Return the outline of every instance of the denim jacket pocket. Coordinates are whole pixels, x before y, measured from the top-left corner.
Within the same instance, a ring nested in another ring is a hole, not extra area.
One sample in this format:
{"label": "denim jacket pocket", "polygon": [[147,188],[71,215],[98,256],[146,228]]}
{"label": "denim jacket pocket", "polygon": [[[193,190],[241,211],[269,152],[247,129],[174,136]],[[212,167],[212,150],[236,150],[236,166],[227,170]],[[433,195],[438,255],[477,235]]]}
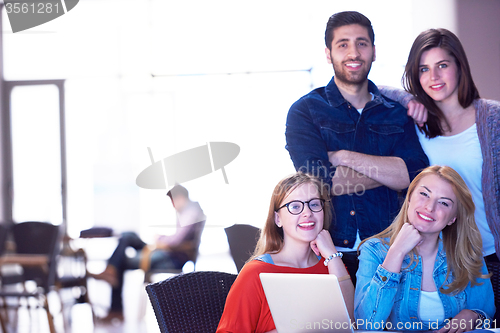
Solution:
{"label": "denim jacket pocket", "polygon": [[380,156],[392,156],[394,146],[398,140],[402,139],[404,134],[404,127],[394,124],[368,124],[369,139],[367,143],[369,145],[371,153]]}
{"label": "denim jacket pocket", "polygon": [[353,132],[355,129],[355,124],[353,123],[347,123],[335,121],[324,120],[319,123],[321,130],[332,131],[335,133],[340,134],[348,133],[349,132]]}
{"label": "denim jacket pocket", "polygon": [[401,126],[396,125],[392,124],[372,124],[370,125],[369,126],[369,130],[375,133],[383,135],[399,134],[404,133],[404,128]]}
{"label": "denim jacket pocket", "polygon": [[355,123],[334,122],[325,120],[319,123],[320,128],[321,132],[321,136],[323,137],[324,141],[329,146],[326,148],[330,151],[334,151],[342,149],[349,149],[349,143],[351,143],[355,130]]}

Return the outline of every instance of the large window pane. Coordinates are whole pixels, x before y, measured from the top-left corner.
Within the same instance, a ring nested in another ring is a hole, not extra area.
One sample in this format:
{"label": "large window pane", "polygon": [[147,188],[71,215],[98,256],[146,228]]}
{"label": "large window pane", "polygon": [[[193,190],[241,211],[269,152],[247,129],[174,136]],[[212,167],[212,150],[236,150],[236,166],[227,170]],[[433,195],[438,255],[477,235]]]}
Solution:
{"label": "large window pane", "polygon": [[61,174],[60,143],[59,108],[59,93],[56,85],[39,85],[35,86],[18,86],[13,88],[11,98],[11,119],[13,166],[13,221],[20,222],[30,220],[48,221],[54,224],[60,224],[62,219]]}

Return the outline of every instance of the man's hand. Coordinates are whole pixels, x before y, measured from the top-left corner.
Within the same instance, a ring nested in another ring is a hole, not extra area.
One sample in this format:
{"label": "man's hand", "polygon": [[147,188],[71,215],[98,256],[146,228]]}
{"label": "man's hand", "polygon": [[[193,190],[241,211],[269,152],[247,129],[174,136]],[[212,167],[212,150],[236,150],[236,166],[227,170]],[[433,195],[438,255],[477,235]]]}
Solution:
{"label": "man's hand", "polygon": [[334,176],[332,178],[332,182],[331,195],[338,196],[348,194],[357,193],[362,195],[366,191],[383,185],[367,176],[347,167],[339,165],[336,169]]}
{"label": "man's hand", "polygon": [[155,242],[155,245],[156,249],[163,250],[167,250],[169,249],[168,238],[167,236],[161,235],[157,235]]}
{"label": "man's hand", "polygon": [[[337,168],[336,172],[334,177],[341,177],[336,181],[343,186],[341,180],[349,178],[355,181],[351,185],[355,186],[359,183],[366,183],[366,179],[371,179],[372,183],[368,185],[367,189],[378,187],[380,184],[397,191],[407,188],[410,183],[408,171],[404,160],[399,157],[393,156],[384,156],[370,155],[347,150],[340,150],[336,151],[329,151],[327,152],[330,163]],[[345,167],[353,170],[358,174],[366,176],[362,178],[349,175],[339,171],[339,167]],[[344,192],[350,192],[351,188],[348,186]],[[340,195],[334,193],[332,188],[333,195]]]}
{"label": "man's hand", "polygon": [[341,165],[343,150],[340,150],[336,151],[329,151],[328,153],[328,157],[331,164],[335,167]]}
{"label": "man's hand", "polygon": [[428,116],[428,112],[424,105],[414,100],[411,100],[408,104],[408,110],[407,114],[412,118],[419,127],[423,127],[425,122],[427,121]]}

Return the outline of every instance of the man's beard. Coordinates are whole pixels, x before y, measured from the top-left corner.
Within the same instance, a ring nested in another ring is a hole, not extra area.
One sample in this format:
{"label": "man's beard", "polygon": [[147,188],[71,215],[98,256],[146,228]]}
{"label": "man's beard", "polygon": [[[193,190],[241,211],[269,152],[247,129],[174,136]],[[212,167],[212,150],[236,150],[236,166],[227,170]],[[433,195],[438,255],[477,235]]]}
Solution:
{"label": "man's beard", "polygon": [[335,74],[336,80],[348,85],[360,85],[366,81],[371,68],[371,63],[367,70],[358,71],[353,73],[347,70],[346,69],[343,62],[340,66],[340,68],[333,62],[333,67]]}

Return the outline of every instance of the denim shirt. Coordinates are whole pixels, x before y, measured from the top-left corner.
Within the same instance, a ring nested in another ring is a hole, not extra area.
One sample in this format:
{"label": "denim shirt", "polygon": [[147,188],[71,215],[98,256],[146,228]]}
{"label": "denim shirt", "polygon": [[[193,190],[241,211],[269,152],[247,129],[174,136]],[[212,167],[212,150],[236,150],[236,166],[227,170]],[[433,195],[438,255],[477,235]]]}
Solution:
{"label": "denim shirt", "polygon": [[[327,151],[347,150],[370,155],[400,157],[406,164],[411,181],[420,170],[428,166],[428,160],[420,145],[412,118],[408,117],[406,111],[400,104],[381,95],[377,87],[369,80],[368,89],[374,96],[373,100],[367,103],[361,114],[343,97],[332,78],[328,85],[314,90],[300,99],[292,105],[287,116],[286,129],[286,146],[296,169],[313,174],[321,178],[331,187],[336,168],[332,166],[328,159]],[[353,248],[358,230],[361,240],[373,235],[387,228],[399,211],[399,203],[398,192],[381,185],[376,188],[364,191],[361,187],[357,189],[360,193],[350,195],[332,196],[334,215],[330,230],[334,243],[339,246]],[[368,177],[378,171],[374,168],[364,172]],[[339,192],[339,189],[332,188],[332,193]]]}
{"label": "denim shirt", "polygon": [[[443,305],[446,320],[438,326],[435,322],[421,322],[418,315],[418,308],[420,296],[422,277],[422,261],[420,257],[418,264],[413,263],[411,267],[405,269],[410,262],[410,256],[406,256],[402,264],[403,270],[399,273],[393,273],[386,270],[381,266],[387,254],[388,245],[383,244],[380,239],[372,239],[361,245],[360,261],[357,273],[357,283],[355,293],[355,315],[358,325],[358,329],[372,330],[384,323],[388,323],[392,329],[429,330],[434,330],[451,323],[446,319],[454,318],[463,308],[481,312],[488,320],[495,314],[494,296],[490,279],[477,279],[482,284],[471,287],[470,282],[464,290],[454,295],[441,293],[439,289],[443,284],[449,284],[452,279],[451,275],[446,280],[447,268],[446,254],[441,241],[440,241],[433,272],[433,278]],[[485,275],[487,271],[484,261],[482,271]],[[490,323],[492,328],[494,323]]]}

